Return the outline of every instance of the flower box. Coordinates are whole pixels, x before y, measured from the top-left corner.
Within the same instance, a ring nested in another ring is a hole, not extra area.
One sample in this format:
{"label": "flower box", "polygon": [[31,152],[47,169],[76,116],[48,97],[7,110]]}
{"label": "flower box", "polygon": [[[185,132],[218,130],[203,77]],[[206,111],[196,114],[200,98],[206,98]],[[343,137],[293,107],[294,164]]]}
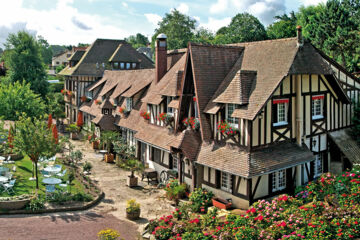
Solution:
{"label": "flower box", "polygon": [[126,212],[126,218],[130,220],[135,220],[139,219],[141,210],[139,209],[138,211],[128,212]]}
{"label": "flower box", "polygon": [[114,161],[114,154],[108,153],[110,154],[105,154],[105,157],[104,158],[106,163],[113,163]]}
{"label": "flower box", "polygon": [[216,198],[212,198],[212,200],[213,206],[214,206],[220,209],[225,209],[225,210],[229,209],[232,205],[232,203],[220,198],[214,197]]}

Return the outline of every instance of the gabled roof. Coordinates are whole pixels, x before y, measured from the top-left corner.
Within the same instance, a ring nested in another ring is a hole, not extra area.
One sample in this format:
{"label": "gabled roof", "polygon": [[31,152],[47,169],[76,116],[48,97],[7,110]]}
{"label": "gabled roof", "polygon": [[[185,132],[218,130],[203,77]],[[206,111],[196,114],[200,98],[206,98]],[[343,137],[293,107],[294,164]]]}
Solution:
{"label": "gabled roof", "polygon": [[121,43],[117,48],[109,59],[108,61],[111,62],[126,62],[137,63],[141,63],[142,68],[152,68],[153,66],[153,62],[147,57],[143,54],[137,51],[130,44],[126,43]]}
{"label": "gabled roof", "polygon": [[209,140],[211,137],[211,130],[209,117],[204,112],[206,106],[219,87],[226,76],[239,58],[245,47],[229,46],[221,46],[201,45],[190,43],[189,47],[191,63],[193,74],[196,96],[199,108],[201,132],[203,140]]}
{"label": "gabled roof", "polygon": [[78,50],[72,54],[68,60],[69,61],[80,61],[82,57],[85,53],[87,51],[83,50]]}
{"label": "gabled roof", "polygon": [[101,103],[100,108],[102,109],[106,108],[104,109],[113,109],[114,107],[114,106],[110,101],[108,97],[106,100]]}
{"label": "gabled roof", "polygon": [[100,77],[102,76],[111,57],[120,45],[122,45],[133,55],[138,57],[134,57],[142,60],[141,61],[140,68],[152,68],[153,66],[152,62],[146,57],[143,54],[139,53],[123,40],[97,39],[86,51],[83,55],[78,63],[73,67],[69,66],[62,70],[59,74],[64,75],[86,75]]}
{"label": "gabled roof", "polygon": [[247,178],[249,178],[270,173],[298,165],[307,162],[313,161],[315,157],[311,151],[306,146],[300,147],[294,143],[288,142],[282,142],[263,148],[252,151],[254,152],[249,152],[236,146],[234,146],[212,142],[211,144],[203,143],[200,149],[197,159],[197,164],[203,165],[223,171],[232,174]]}
{"label": "gabled roof", "polygon": [[112,115],[105,115],[101,114],[97,116],[91,121],[95,124],[99,126],[102,131],[113,131],[117,130],[115,125],[114,124],[115,117]]}

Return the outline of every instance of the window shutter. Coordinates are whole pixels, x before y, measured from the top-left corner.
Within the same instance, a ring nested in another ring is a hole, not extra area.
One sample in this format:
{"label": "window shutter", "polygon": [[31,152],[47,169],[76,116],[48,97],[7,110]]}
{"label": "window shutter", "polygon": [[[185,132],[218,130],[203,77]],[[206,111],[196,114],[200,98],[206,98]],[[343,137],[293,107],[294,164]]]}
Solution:
{"label": "window shutter", "polygon": [[273,177],[273,173],[272,173],[270,174],[269,175],[268,190],[269,194],[273,193],[272,192],[272,187]]}
{"label": "window shutter", "polygon": [[231,187],[233,195],[234,194],[237,192],[236,185],[236,176],[235,175],[231,175],[231,179],[232,185]]}
{"label": "window shutter", "polygon": [[169,169],[172,169],[173,167],[173,158],[171,154],[169,154]]}
{"label": "window shutter", "polygon": [[314,178],[315,162],[316,161],[311,161],[310,164],[310,176],[309,180],[312,181]]}
{"label": "window shutter", "polygon": [[216,169],[215,176],[215,180],[216,188],[220,188],[221,186],[221,171],[217,170]]}
{"label": "window shutter", "polygon": [[272,104],[272,123],[276,123],[278,122],[277,115],[278,108],[278,104]]}
{"label": "window shutter", "polygon": [[286,186],[289,190],[293,190],[294,184],[294,179],[292,179],[292,168],[288,168],[287,170],[286,168]]}
{"label": "window shutter", "polygon": [[322,160],[323,162],[323,169],[324,167],[323,172],[327,172],[329,171],[328,164],[328,155],[329,154],[325,153],[321,156],[323,156]]}

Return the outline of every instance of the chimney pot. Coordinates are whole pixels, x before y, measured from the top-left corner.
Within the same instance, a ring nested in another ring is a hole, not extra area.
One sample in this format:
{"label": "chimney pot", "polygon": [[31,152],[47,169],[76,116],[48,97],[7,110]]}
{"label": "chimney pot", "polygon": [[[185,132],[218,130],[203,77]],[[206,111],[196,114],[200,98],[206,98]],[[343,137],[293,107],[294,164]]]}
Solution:
{"label": "chimney pot", "polygon": [[304,43],[302,33],[302,28],[299,24],[296,28],[297,30],[297,45],[300,47],[302,47]]}

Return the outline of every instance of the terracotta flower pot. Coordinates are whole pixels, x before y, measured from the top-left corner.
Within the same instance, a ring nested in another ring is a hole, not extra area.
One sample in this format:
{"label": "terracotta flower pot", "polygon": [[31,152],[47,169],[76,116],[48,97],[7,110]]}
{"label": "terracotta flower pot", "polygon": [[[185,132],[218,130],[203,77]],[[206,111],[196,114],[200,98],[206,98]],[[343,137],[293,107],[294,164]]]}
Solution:
{"label": "terracotta flower pot", "polygon": [[108,153],[110,154],[105,154],[105,162],[108,163],[113,163],[114,161],[114,154]]}
{"label": "terracotta flower pot", "polygon": [[226,210],[230,208],[232,204],[232,203],[220,198],[213,198],[212,200],[213,206],[214,206],[220,209],[226,209]]}
{"label": "terracotta flower pot", "polygon": [[93,141],[92,144],[93,149],[99,149],[99,141]]}

